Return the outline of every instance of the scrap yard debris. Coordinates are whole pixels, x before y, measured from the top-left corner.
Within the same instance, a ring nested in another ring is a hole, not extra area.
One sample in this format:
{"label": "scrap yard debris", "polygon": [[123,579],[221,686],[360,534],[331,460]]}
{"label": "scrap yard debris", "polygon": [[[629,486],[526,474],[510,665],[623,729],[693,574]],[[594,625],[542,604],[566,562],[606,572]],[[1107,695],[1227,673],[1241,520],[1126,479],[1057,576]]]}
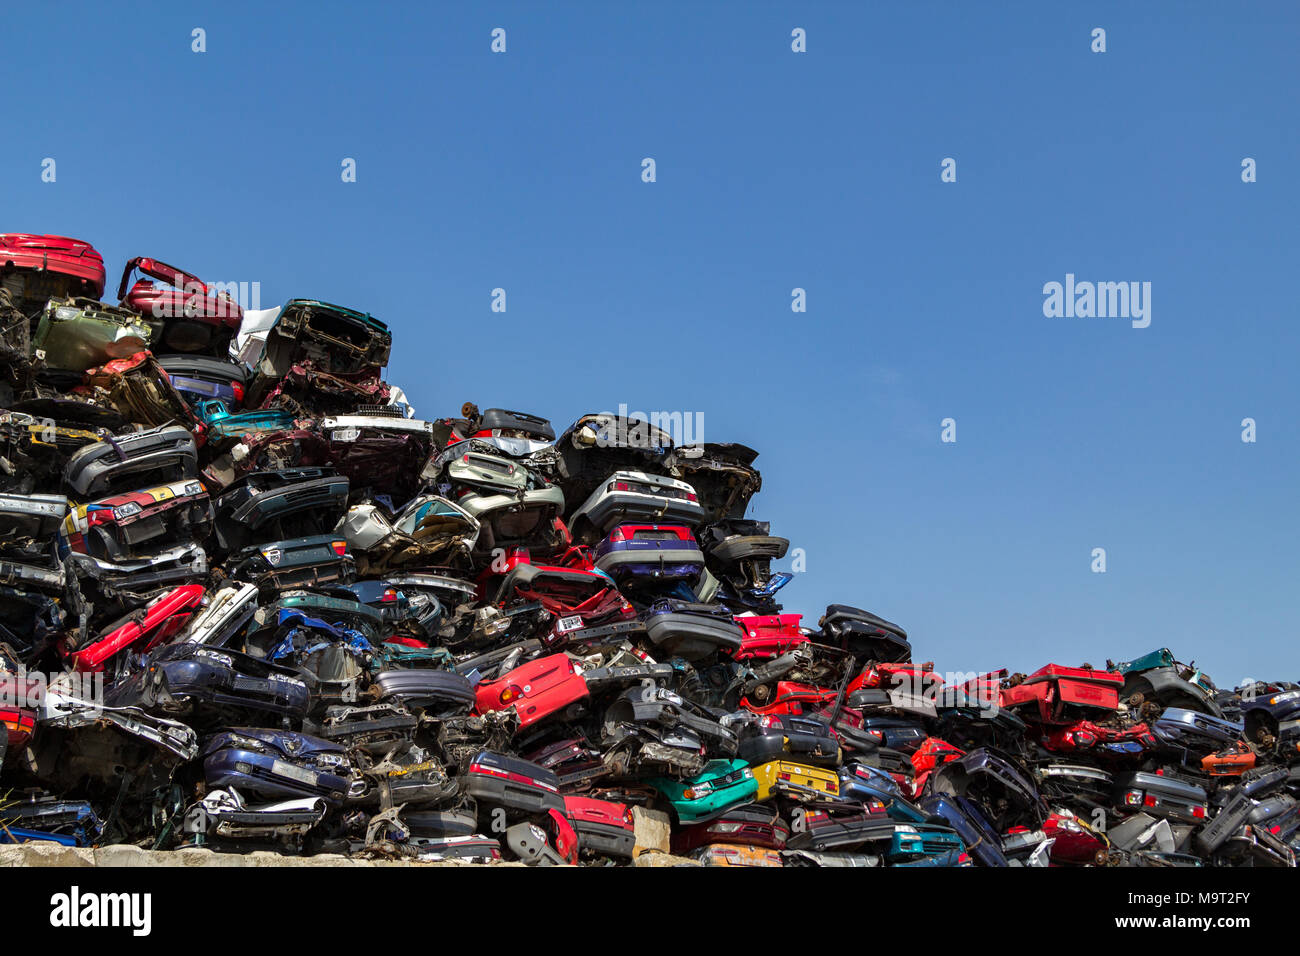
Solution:
{"label": "scrap yard debris", "polygon": [[[684,442],[628,413],[582,415],[560,435],[539,415],[465,403],[457,416],[421,419],[384,375],[394,342],[388,325],[366,312],[307,298],[248,312],[191,273],[142,256],[126,263],[116,305],[104,303],[105,263],[90,244],[64,237],[0,234],[0,765],[0,842],[343,854],[360,858],[619,865],[650,849],[717,866],[1293,866],[1300,841],[1300,684],[1258,681],[1228,692],[1163,648],[1124,662],[948,676],[915,659],[907,631],[867,610],[836,603],[812,620],[777,603],[792,575],[771,569],[790,544],[746,512],[761,483],[754,449],[735,443]],[[652,847],[638,838],[641,819],[668,821],[667,835]]]}

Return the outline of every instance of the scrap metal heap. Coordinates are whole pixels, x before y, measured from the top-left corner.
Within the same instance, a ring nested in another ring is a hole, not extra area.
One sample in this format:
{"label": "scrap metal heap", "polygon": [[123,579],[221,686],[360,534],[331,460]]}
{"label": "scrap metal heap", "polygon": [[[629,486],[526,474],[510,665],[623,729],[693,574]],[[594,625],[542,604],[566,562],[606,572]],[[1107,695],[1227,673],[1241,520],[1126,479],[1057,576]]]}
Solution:
{"label": "scrap metal heap", "polygon": [[[544,417],[467,403],[456,417],[421,420],[383,375],[393,343],[387,326],[367,313],[306,298],[251,313],[187,272],[146,257],[128,262],[115,305],[103,304],[104,262],[89,244],[59,236],[0,236],[0,841],[347,854],[391,858],[623,864],[645,849],[667,850],[713,866],[1293,866],[1300,841],[1300,685],[1273,681],[1224,691],[1163,648],[1126,663],[951,676],[916,661],[905,629],[855,606],[830,605],[814,624],[776,602],[792,575],[771,570],[790,543],[745,513],[761,482],[753,450],[737,443],[680,445],[645,420],[589,413],[558,436]],[[669,845],[639,841],[637,806],[667,814]]]}

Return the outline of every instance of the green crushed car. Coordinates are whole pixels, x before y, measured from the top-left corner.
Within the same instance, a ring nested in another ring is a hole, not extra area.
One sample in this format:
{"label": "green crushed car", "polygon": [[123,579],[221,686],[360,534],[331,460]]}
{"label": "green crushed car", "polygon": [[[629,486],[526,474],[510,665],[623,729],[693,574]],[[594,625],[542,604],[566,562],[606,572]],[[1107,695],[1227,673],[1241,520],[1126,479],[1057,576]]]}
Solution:
{"label": "green crushed car", "polygon": [[682,824],[705,820],[733,806],[751,802],[757,793],[758,786],[752,771],[745,761],[716,759],[708,762],[699,774],[685,782],[664,778],[653,778],[647,782],[668,799]]}
{"label": "green crushed car", "polygon": [[49,299],[41,317],[32,346],[44,354],[45,364],[50,368],[74,371],[85,371],[115,359],[127,357],[148,347],[155,337],[156,328],[136,313],[84,298]]}

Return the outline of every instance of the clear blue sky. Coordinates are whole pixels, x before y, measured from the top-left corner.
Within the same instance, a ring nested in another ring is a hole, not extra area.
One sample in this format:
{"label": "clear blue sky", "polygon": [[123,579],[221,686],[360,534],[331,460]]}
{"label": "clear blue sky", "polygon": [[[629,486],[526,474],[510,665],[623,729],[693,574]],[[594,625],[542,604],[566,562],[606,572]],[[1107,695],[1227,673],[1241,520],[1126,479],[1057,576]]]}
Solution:
{"label": "clear blue sky", "polygon": [[[703,411],[706,437],[756,446],[766,485],[752,510],[807,553],[807,570],[781,593],[787,607],[815,618],[829,601],[863,605],[907,627],[917,656],[945,670],[1125,659],[1165,644],[1230,686],[1246,676],[1300,678],[1296,276],[1300,165],[1297,79],[1300,9],[1295,3],[662,3],[631,3],[300,4],[297,13],[270,3],[6,6],[5,150],[0,151],[0,230],[60,233],[91,240],[107,258],[112,289],[126,257],[151,254],[219,281],[260,281],[265,308],[300,295],[370,310],[395,328],[391,378],[428,418],[455,413],[463,401],[536,411],[563,428],[581,413],[617,408]],[[1070,272],[1082,280],[1152,282],[1152,325],[1137,331],[1125,319],[1045,318],[1042,285]],[[808,313],[791,313],[791,288],[807,289]],[[507,29],[507,53],[489,52],[492,28]],[[940,183],[942,158],[957,159],[957,183]],[[492,288],[507,289],[507,313],[489,311]],[[807,30],[807,54],[790,51],[792,28]],[[357,160],[357,183],[340,182],[342,158]],[[939,442],[944,417],[957,420],[957,443]],[[1094,547],[1107,549],[1107,573],[1089,571]],[[1258,442],[1241,442],[1242,418],[1257,419]],[[1257,160],[1258,182],[1241,182],[1242,158]],[[206,29],[207,53],[191,53],[192,28]],[[657,160],[657,183],[641,182],[642,158]],[[42,158],[57,160],[57,182],[41,183]],[[1107,53],[1090,52],[1096,26],[1107,29]]]}

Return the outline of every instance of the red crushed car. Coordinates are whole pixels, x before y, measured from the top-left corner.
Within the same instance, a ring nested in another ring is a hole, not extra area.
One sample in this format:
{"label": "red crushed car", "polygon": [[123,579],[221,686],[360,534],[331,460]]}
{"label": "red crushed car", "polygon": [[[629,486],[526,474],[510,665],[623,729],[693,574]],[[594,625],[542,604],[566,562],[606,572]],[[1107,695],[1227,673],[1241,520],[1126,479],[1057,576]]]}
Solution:
{"label": "red crushed car", "polygon": [[533,564],[527,549],[513,549],[502,565],[490,566],[479,578],[480,595],[486,598],[493,580],[500,578],[493,600],[501,608],[518,599],[537,602],[556,619],[550,639],[553,643],[561,641],[570,631],[633,617],[635,612],[608,575],[596,569],[589,550],[582,546],[570,546],[554,564]]}
{"label": "red crushed car", "polygon": [[801,631],[802,614],[779,614],[778,615],[740,616],[734,618],[745,632],[740,649],[732,657],[737,660],[763,659],[776,657],[811,639]]}
{"label": "red crushed car", "polygon": [[563,653],[538,658],[515,668],[496,680],[482,682],[476,687],[474,712],[479,715],[510,708],[515,710],[522,728],[560,711],[569,705],[588,696],[589,691],[579,665]]}
{"label": "red crushed car", "polygon": [[60,236],[12,233],[0,235],[0,285],[10,290],[18,307],[27,314],[43,307],[49,299],[70,296],[83,297],[97,300],[102,296],[106,277],[102,256],[89,242]]}
{"label": "red crushed car", "polygon": [[1042,735],[1040,741],[1046,750],[1056,753],[1087,751],[1093,751],[1105,748],[1115,754],[1121,749],[1110,745],[1127,745],[1123,749],[1138,753],[1153,750],[1158,746],[1158,740],[1145,723],[1122,729],[1101,726],[1091,721],[1081,720],[1063,727],[1057,727]]}
{"label": "red crushed car", "polygon": [[913,785],[913,796],[919,795],[923,790],[930,773],[938,766],[960,758],[965,755],[965,751],[941,739],[934,737],[927,737],[911,757],[914,770]]}
{"label": "red crushed car", "polygon": [[739,703],[743,708],[760,715],[798,715],[808,712],[813,712],[832,703],[837,695],[837,689],[819,687],[815,685],[790,681],[777,681],[775,691],[770,701],[761,701],[743,697]]}
{"label": "red crushed car", "polygon": [[917,663],[906,662],[902,663],[875,663],[868,666],[848,684],[847,691],[849,695],[861,689],[903,690],[919,696],[927,692],[934,693],[943,683],[942,676],[934,672],[934,662]]}
{"label": "red crushed car", "polygon": [[1017,710],[1021,715],[1044,724],[1066,724],[1117,709],[1124,678],[1119,672],[1048,664],[1011,687],[1004,687],[1001,693],[1001,706]]}
{"label": "red crushed car", "polygon": [[565,811],[577,835],[579,850],[600,855],[632,858],[635,842],[635,828],[631,807],[624,803],[579,796],[564,796]]}
{"label": "red crushed car", "polygon": [[128,648],[143,652],[169,640],[189,621],[191,615],[201,606],[206,589],[199,585],[181,585],[154,599],[142,612],[134,611],[105,628],[82,648],[64,644],[64,656],[76,671],[96,672],[102,670],[106,662],[120,652]]}

